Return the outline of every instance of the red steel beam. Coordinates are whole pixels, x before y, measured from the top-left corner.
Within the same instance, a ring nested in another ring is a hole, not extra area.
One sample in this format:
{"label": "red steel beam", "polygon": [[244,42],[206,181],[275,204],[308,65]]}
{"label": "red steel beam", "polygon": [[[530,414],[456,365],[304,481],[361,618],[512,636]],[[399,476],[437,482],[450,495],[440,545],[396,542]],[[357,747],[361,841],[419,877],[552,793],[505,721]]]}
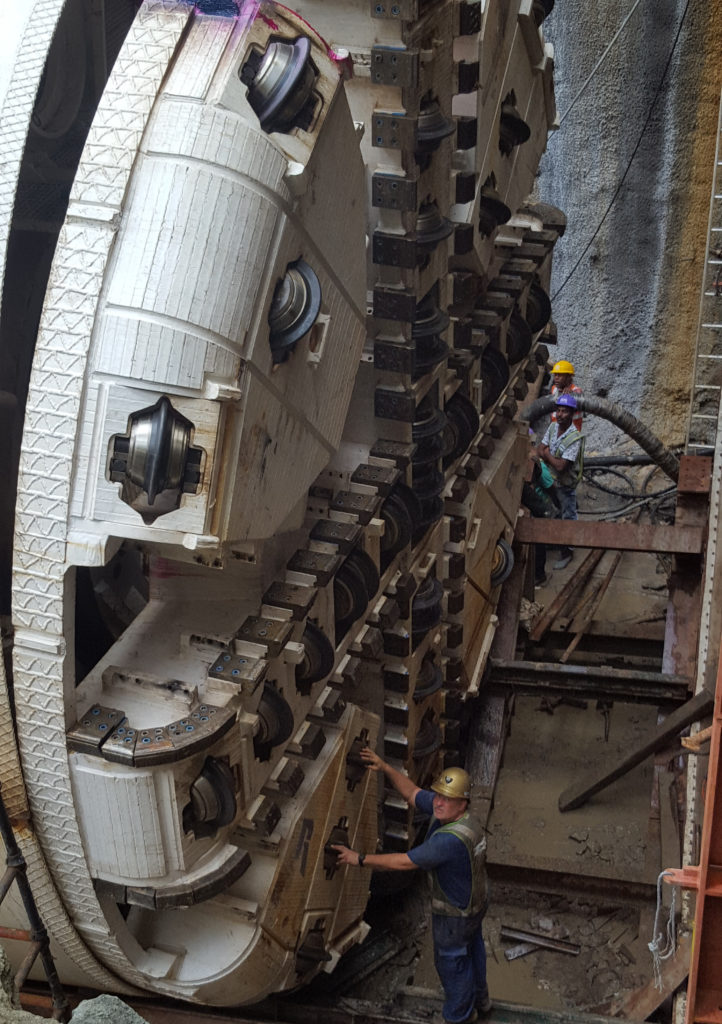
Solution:
{"label": "red steel beam", "polygon": [[543,543],[547,545],[678,554],[701,554],[704,545],[705,529],[700,526],[658,526],[643,524],[592,521],[588,522],[524,517],[518,520],[515,535],[516,540],[522,543]]}
{"label": "red steel beam", "polygon": [[720,769],[720,747],[722,736],[722,650],[718,669],[712,727],[711,746],[707,769],[706,790],[699,866],[681,868],[665,875],[665,881],[697,890],[693,951],[688,982],[686,1024],[722,1024],[722,787],[717,785]]}

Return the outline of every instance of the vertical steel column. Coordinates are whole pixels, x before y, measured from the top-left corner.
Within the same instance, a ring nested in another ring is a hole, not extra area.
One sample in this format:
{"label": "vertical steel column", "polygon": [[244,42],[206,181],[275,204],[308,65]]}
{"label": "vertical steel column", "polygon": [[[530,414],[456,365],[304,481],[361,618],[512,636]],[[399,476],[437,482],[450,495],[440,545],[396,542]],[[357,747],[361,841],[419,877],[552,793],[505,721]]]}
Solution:
{"label": "vertical steel column", "polygon": [[718,668],[710,754],[708,767],[699,866],[682,868],[668,873],[664,880],[697,890],[693,949],[688,984],[686,1023],[722,1024],[722,785],[718,785],[720,778],[720,745],[722,734],[722,651]]}

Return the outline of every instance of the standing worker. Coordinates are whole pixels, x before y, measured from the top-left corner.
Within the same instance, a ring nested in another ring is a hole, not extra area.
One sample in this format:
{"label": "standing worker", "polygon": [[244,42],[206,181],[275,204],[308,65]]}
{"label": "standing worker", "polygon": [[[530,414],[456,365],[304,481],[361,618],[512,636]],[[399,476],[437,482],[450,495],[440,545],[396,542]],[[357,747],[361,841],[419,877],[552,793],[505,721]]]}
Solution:
{"label": "standing worker", "polygon": [[[583,395],[582,389],[574,383],[575,368],[571,362],[564,360],[559,360],[552,368],[552,385],[550,391],[551,396],[556,398],[563,394],[569,394],[577,398]],[[581,432],[583,423],[583,411],[578,409],[573,418],[574,427]],[[552,421],[556,420],[556,411],[551,416]]]}
{"label": "standing worker", "polygon": [[[562,520],[577,520],[578,516],[577,512],[576,489],[582,476],[584,440],[579,430],[572,422],[577,406],[576,398],[568,393],[562,393],[556,400],[556,420],[551,422],[543,438],[538,454],[550,468],[555,479],[556,491],[560,503]],[[563,569],[571,560],[574,554],[569,547],[561,547],[560,558],[554,565],[554,569]]]}
{"label": "standing worker", "polygon": [[[523,483],[521,502],[529,511],[534,518],[551,518],[559,504],[555,489],[553,475],[538,453],[536,444],[532,442],[530,446],[530,466],[529,479]],[[546,545],[541,542],[534,545],[535,587],[541,587],[549,580],[546,571]],[[533,430],[528,432],[533,438]]]}
{"label": "standing worker", "polygon": [[381,771],[407,803],[432,818],[425,841],[406,853],[370,854],[358,853],[341,844],[332,847],[338,851],[338,864],[372,868],[378,870],[412,870],[420,868],[431,871],[432,889],[432,931],[435,965],[444,990],[443,1016],[447,1024],[472,1024],[480,1014],[488,1014],[492,1008],[486,978],[486,955],[481,925],[487,906],[487,885],[485,865],[486,841],[483,826],[469,814],[470,776],[460,767],[444,768],[429,790],[422,790],[407,776],[384,761],[367,746],[361,750],[361,756],[371,770]]}

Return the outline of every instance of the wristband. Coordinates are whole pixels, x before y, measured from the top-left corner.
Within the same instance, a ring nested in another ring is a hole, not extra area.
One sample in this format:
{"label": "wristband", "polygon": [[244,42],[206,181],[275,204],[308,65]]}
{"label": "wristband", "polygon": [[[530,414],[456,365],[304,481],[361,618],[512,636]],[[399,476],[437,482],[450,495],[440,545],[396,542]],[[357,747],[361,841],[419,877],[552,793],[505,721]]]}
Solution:
{"label": "wristband", "polygon": [[358,857],[358,866],[363,868],[365,860],[366,856],[365,854],[359,854]]}

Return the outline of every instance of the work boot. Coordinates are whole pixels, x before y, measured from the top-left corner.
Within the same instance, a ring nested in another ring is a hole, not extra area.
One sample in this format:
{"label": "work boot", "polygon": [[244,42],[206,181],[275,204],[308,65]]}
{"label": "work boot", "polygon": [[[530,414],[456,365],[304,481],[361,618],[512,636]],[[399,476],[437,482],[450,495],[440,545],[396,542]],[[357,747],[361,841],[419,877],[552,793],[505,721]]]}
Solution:
{"label": "work boot", "polygon": [[488,1015],[491,1011],[493,1007],[492,1002],[488,994],[483,998],[485,999],[479,1001],[476,1008],[479,1015],[484,1016]]}
{"label": "work boot", "polygon": [[464,1021],[458,1022],[449,1022],[444,1018],[446,1024],[473,1024],[478,1020],[479,1014],[475,1008],[468,1017]]}
{"label": "work boot", "polygon": [[556,570],[560,570],[566,567],[571,562],[573,555],[571,548],[562,548],[560,551],[560,557],[554,564],[553,568]]}

